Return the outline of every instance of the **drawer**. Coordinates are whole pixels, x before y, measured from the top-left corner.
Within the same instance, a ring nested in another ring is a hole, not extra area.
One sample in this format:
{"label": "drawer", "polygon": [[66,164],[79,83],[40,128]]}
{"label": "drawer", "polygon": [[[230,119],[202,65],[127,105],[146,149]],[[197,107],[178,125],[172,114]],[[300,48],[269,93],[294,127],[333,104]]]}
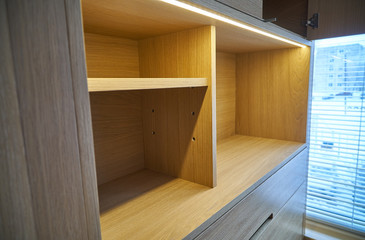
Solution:
{"label": "drawer", "polygon": [[269,240],[273,239],[280,240],[284,240],[288,239],[293,240],[299,240],[303,238],[303,222],[305,210],[306,185],[304,182],[301,187],[297,191],[273,219],[270,220],[255,233],[251,240]]}
{"label": "drawer", "polygon": [[220,218],[199,235],[196,239],[249,239],[267,220],[273,216],[274,218],[279,211],[306,179],[307,158],[308,150],[306,148],[291,160],[244,198]]}

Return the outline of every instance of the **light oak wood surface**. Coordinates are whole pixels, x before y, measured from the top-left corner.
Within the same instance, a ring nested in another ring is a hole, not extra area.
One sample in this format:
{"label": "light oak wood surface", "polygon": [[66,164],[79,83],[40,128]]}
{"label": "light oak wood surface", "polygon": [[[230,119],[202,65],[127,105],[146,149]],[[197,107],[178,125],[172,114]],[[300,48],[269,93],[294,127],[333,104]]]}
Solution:
{"label": "light oak wood surface", "polygon": [[[255,39],[253,34],[238,28],[231,28],[224,26],[219,23],[215,23],[217,28],[217,47],[220,51],[239,52],[250,52],[263,50],[276,49],[281,47],[274,47],[275,43],[273,42],[269,43],[270,39],[262,36],[257,36],[261,39]],[[273,23],[269,23],[252,17],[239,11],[235,10],[216,1],[208,0],[186,0],[186,2],[194,3],[201,7],[208,9],[211,11],[218,12],[220,15],[227,16],[231,19],[241,22],[257,28],[295,41],[306,45],[311,46],[312,43],[302,37],[287,30],[279,27]],[[292,47],[291,45],[287,45],[288,47]]]}
{"label": "light oak wood surface", "polygon": [[144,78],[206,78],[208,88],[186,88],[174,90],[160,90],[150,91],[144,96],[143,107],[143,119],[145,155],[145,166],[149,169],[212,187],[215,186],[215,154],[213,150],[216,143],[214,130],[216,127],[212,119],[215,114],[215,109],[212,103],[215,96],[215,27],[208,26],[141,40],[139,42],[140,64],[140,76]]}
{"label": "light oak wood surface", "polygon": [[206,78],[88,78],[88,86],[89,92],[111,91],[126,90],[131,90],[154,89],[178,88],[191,87],[204,87],[208,86]]}
{"label": "light oak wood surface", "polygon": [[90,99],[95,150],[96,171],[99,185],[104,183],[134,172],[144,168],[143,126],[142,123],[142,100],[141,93],[137,91],[120,91],[118,92],[98,92],[90,93]]}
{"label": "light oak wood surface", "polygon": [[115,37],[96,34],[85,32],[85,47],[87,70],[88,78],[139,78],[139,68],[138,45],[137,41],[119,37]]}
{"label": "light oak wood surface", "polygon": [[306,140],[307,104],[310,54],[310,48],[296,48],[290,49],[266,51],[251,53],[237,55],[237,64],[236,123],[236,133],[245,135],[303,142],[307,141]]}
{"label": "light oak wood surface", "polygon": [[216,67],[217,101],[217,140],[218,142],[222,140],[235,134],[235,123],[236,101],[236,55],[234,54],[225,53],[217,52],[217,59]]}
{"label": "light oak wood surface", "polygon": [[314,13],[319,13],[319,25],[317,29],[313,29],[310,27],[307,28],[307,37],[311,40],[342,36],[358,34],[365,34],[365,1],[361,0],[345,0],[347,1],[339,0],[308,0],[308,19],[311,18]]}
{"label": "light oak wood surface", "polygon": [[[86,76],[80,78],[77,66],[84,67],[84,63],[78,62],[79,55],[78,47],[80,43],[74,33],[80,34],[82,31],[80,22],[81,18],[80,6],[63,1],[49,0],[46,4],[39,0],[31,1],[15,0],[6,2],[6,6],[9,35],[5,35],[11,40],[11,57],[7,56],[6,62],[13,62],[14,82],[16,88],[18,101],[11,116],[19,113],[18,121],[13,119],[14,125],[21,123],[23,139],[14,150],[19,150],[19,162],[9,163],[8,169],[12,169],[16,166],[20,172],[9,178],[10,183],[14,183],[14,178],[20,174],[27,176],[28,182],[16,181],[23,186],[15,186],[11,191],[21,190],[25,192],[14,192],[20,199],[16,200],[13,204],[26,204],[17,206],[16,217],[26,217],[18,220],[20,224],[24,221],[24,227],[16,229],[18,237],[23,234],[30,239],[87,239],[91,237],[98,239],[97,219],[91,219],[97,208],[93,199],[84,200],[92,194],[96,200],[96,185],[90,188],[83,178],[83,174],[94,171],[85,158],[86,154],[92,157],[92,153],[84,154],[91,149],[86,146],[82,136],[84,130],[80,128],[83,114],[76,105],[87,101]],[[26,161],[26,175],[21,167],[24,160]],[[18,213],[27,208],[27,212],[25,216]],[[95,180],[91,177],[88,181],[91,186]],[[33,216],[32,225],[29,225],[29,218]],[[15,92],[11,88],[9,96]],[[72,22],[73,26],[69,26],[68,20]],[[84,127],[87,132],[88,122]],[[76,62],[81,65],[73,66]],[[90,139],[86,144],[91,144]]]}
{"label": "light oak wood surface", "polygon": [[[106,1],[92,0],[82,0],[83,11],[84,27],[86,33],[94,33],[137,40],[203,26],[210,25],[216,26],[217,32],[217,48],[221,51],[236,52],[259,51],[259,50],[285,48],[292,47],[292,45],[245,30],[236,27],[171,5],[160,1],[152,0],[110,0]],[[273,24],[262,23],[261,21],[251,17],[240,19],[240,16],[232,15],[232,8],[227,7],[228,11],[224,12],[225,15],[261,28],[286,37],[307,44],[311,44],[304,39],[279,28]],[[215,3],[221,6],[222,4],[209,0],[206,3],[209,7]],[[190,1],[189,4],[193,4],[200,1]],[[221,8],[213,9],[220,12]]]}
{"label": "light oak wood surface", "polygon": [[180,239],[184,237],[229,203],[246,190],[253,187],[257,187],[257,181],[265,180],[264,176],[273,169],[287,160],[304,147],[302,143],[235,135],[220,142],[218,146],[218,160],[217,164],[219,184],[214,188],[210,188],[181,179],[159,174],[148,170],[144,170],[105,184],[99,187],[101,210],[101,225],[103,239]]}

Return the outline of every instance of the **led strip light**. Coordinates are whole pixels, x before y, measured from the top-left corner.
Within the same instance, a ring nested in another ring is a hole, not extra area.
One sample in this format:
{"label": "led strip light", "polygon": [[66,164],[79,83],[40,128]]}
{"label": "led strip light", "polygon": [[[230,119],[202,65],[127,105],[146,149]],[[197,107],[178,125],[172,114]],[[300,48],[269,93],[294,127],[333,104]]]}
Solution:
{"label": "led strip light", "polygon": [[261,30],[242,23],[237,21],[233,20],[227,18],[208,11],[198,8],[182,2],[175,0],[160,0],[160,1],[179,7],[199,14],[218,20],[235,26],[244,29],[275,39],[284,42],[297,46],[304,48],[307,46],[284,38],[267,32]]}

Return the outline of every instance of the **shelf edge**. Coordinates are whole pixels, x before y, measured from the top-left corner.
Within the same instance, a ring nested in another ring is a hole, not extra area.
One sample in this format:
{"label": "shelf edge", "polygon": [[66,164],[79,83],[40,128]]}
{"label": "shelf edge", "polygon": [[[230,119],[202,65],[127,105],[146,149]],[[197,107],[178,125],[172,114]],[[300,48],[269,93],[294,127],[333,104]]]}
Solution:
{"label": "shelf edge", "polygon": [[174,88],[197,87],[208,87],[208,82],[207,78],[88,78],[88,88],[89,92],[111,91],[132,90],[162,89]]}

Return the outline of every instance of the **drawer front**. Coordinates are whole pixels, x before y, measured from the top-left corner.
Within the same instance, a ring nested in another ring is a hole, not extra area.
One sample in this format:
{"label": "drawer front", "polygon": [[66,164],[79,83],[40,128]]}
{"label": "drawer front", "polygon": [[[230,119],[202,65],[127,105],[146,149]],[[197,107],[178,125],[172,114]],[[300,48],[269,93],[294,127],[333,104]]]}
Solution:
{"label": "drawer front", "polygon": [[196,239],[249,239],[271,216],[275,216],[306,179],[306,166],[308,150],[306,148],[258,187],[243,199],[208,228],[199,235]]}
{"label": "drawer front", "polygon": [[304,182],[298,190],[273,219],[268,222],[267,227],[264,227],[257,232],[255,234],[251,239],[252,240],[260,239],[261,240],[269,240],[273,239],[280,240],[284,240],[288,239],[293,240],[299,240],[303,238],[303,223],[305,208],[306,185]]}

